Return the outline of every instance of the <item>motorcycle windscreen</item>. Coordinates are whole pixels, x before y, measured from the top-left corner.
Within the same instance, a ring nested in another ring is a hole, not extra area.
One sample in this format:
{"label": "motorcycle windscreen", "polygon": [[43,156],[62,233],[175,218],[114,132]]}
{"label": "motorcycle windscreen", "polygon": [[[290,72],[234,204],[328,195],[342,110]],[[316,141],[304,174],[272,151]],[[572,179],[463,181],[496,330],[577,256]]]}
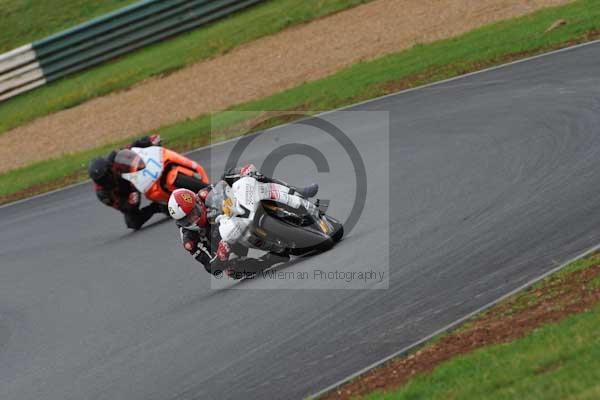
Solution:
{"label": "motorcycle windscreen", "polygon": [[145,168],[144,162],[140,156],[131,150],[127,149],[124,149],[119,151],[115,157],[114,166],[117,171],[121,173],[130,173],[137,172]]}
{"label": "motorcycle windscreen", "polygon": [[156,181],[157,177],[153,176],[146,171],[146,165],[140,156],[136,153],[129,149],[119,150],[115,158],[114,167],[120,174],[122,178],[132,183],[136,189],[142,193],[145,193],[152,185]]}
{"label": "motorcycle windscreen", "polygon": [[207,208],[208,214],[208,218],[211,223],[215,223],[215,221],[218,216],[223,214],[223,205],[225,201],[228,197],[228,185],[225,181],[221,181],[215,184],[213,188],[209,193],[205,200],[205,204]]}

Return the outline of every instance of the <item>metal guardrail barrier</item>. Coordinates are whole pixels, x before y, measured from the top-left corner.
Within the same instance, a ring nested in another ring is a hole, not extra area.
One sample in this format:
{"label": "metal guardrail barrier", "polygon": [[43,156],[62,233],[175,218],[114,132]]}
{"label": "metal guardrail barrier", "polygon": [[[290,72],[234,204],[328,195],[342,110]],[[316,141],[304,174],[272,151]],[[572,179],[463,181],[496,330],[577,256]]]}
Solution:
{"label": "metal guardrail barrier", "polygon": [[134,4],[51,36],[0,55],[0,102],[78,71],[88,68],[137,49],[203,25],[261,1],[262,0],[144,0]]}

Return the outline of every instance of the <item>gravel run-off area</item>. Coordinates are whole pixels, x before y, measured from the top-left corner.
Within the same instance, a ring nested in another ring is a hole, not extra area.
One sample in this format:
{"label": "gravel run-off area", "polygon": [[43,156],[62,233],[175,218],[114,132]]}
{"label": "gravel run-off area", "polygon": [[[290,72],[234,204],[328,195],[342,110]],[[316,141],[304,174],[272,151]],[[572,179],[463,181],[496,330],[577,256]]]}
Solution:
{"label": "gravel run-off area", "polygon": [[289,88],[324,77],[352,64],[409,48],[418,43],[425,43],[455,36],[493,22],[526,14],[544,7],[566,4],[571,0],[376,0],[371,2],[249,43],[219,57],[201,62],[166,76],[149,79],[129,89],[92,100],[78,106],[44,117],[0,135],[0,172],[64,154],[92,148],[128,137],[137,136],[157,128],[190,118],[225,109],[233,105],[268,96]]}

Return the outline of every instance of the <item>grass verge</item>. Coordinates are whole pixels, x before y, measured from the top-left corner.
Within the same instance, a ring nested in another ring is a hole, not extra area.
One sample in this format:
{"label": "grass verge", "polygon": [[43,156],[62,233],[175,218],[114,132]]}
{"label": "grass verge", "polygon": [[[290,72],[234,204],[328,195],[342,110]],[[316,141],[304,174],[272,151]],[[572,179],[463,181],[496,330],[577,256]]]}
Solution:
{"label": "grass verge", "polygon": [[600,321],[600,253],[596,253],[577,261],[526,290],[509,298],[468,322],[454,332],[443,335],[410,355],[397,358],[326,395],[321,399],[366,399],[371,400],[404,399],[501,399],[513,398],[524,399],[595,399],[600,397],[600,337],[597,332]]}
{"label": "grass verge", "polygon": [[0,133],[45,115],[64,109],[73,107],[90,99],[118,90],[127,88],[149,77],[169,73],[193,63],[223,54],[240,45],[280,31],[288,27],[302,23],[364,3],[371,0],[269,0],[209,25],[174,38],[139,50],[110,62],[52,83],[4,102],[0,106]]}
{"label": "grass verge", "polygon": [[0,54],[22,45],[38,40],[62,30],[69,28],[77,24],[133,3],[138,0],[106,0],[100,1],[78,0],[0,0],[0,21],[2,21],[2,33],[0,37]]}
{"label": "grass verge", "polygon": [[[263,99],[236,106],[231,109],[241,111],[266,110],[326,110],[423,84],[451,77],[532,55],[590,40],[600,37],[600,2],[593,0],[579,0],[566,6],[542,10],[526,16],[490,25],[455,38],[426,45],[418,45],[409,50],[368,62],[359,63],[326,78],[297,87]],[[85,165],[91,156],[106,152],[107,147],[61,157],[4,173],[0,175],[0,204],[77,181],[84,175]],[[163,128],[158,131],[169,146],[182,151],[208,143],[211,125],[210,116],[203,116]],[[230,120],[232,113],[225,112],[213,116],[217,126],[232,136],[245,130],[239,129],[236,133],[235,126],[245,121]],[[547,33],[548,27],[561,18],[567,23]],[[271,119],[268,125],[259,125],[263,128],[284,120]]]}

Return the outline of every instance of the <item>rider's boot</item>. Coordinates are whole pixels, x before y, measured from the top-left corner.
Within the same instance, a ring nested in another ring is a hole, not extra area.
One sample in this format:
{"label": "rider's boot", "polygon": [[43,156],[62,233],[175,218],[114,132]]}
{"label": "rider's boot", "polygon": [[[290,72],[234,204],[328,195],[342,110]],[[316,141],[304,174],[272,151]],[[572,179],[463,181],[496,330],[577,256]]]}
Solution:
{"label": "rider's boot", "polygon": [[313,197],[317,194],[319,189],[319,185],[315,183],[312,184],[303,188],[294,188],[295,191],[301,196],[305,198],[309,198]]}

